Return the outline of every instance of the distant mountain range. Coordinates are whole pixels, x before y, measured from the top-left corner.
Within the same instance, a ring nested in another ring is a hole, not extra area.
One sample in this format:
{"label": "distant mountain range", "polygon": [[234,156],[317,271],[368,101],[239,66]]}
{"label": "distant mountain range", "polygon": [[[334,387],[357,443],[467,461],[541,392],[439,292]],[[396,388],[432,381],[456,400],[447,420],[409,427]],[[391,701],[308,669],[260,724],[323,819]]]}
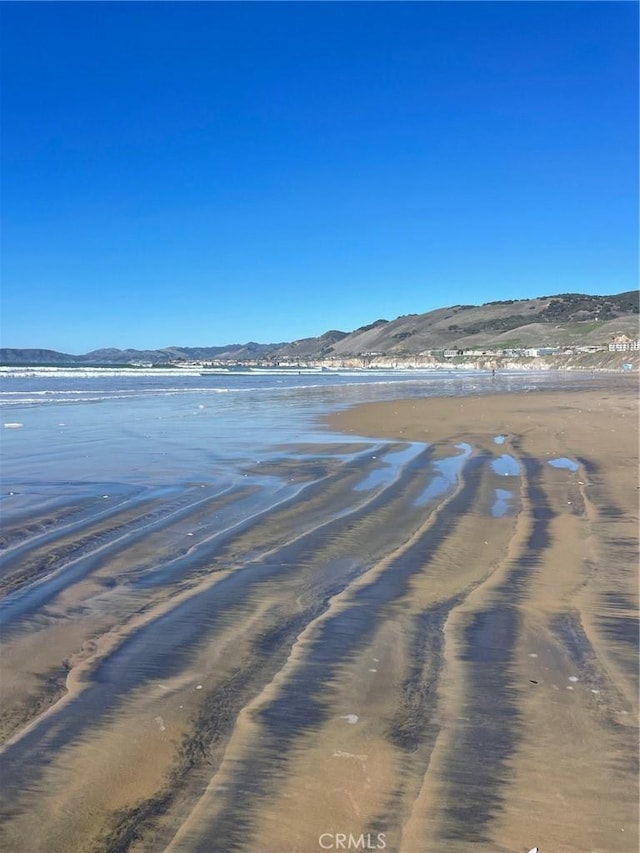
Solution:
{"label": "distant mountain range", "polygon": [[159,365],[179,360],[222,361],[279,360],[345,358],[370,354],[403,358],[450,347],[503,349],[516,347],[605,344],[616,335],[638,336],[639,291],[630,291],[610,296],[594,296],[570,293],[531,299],[494,301],[479,306],[457,305],[420,314],[405,315],[392,320],[380,319],[350,332],[331,330],[318,337],[300,339],[287,343],[260,344],[253,342],[223,346],[199,347],[169,347],[157,350],[115,349],[100,349],[79,356],[43,349],[0,349],[0,362],[7,364],[121,364],[145,362]]}

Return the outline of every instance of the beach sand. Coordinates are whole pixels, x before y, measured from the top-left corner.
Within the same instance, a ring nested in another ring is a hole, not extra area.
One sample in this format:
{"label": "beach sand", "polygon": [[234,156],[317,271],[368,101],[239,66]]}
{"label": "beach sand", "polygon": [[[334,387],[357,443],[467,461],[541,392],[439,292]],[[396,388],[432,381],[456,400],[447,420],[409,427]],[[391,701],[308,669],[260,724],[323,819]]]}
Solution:
{"label": "beach sand", "polygon": [[638,848],[638,543],[638,415],[634,384],[628,381],[604,391],[547,391],[364,404],[333,415],[326,426],[344,435],[344,444],[307,446],[265,466],[264,475],[285,477],[299,491],[263,509],[252,487],[211,495],[197,483],[163,502],[136,500],[72,523],[30,518],[28,532],[17,530],[7,589],[18,590],[48,565],[53,578],[7,609],[0,704],[3,849],[51,853],[126,851],[313,853],[325,849],[384,849],[406,853],[516,852],[539,846],[541,853],[626,853]]}
{"label": "beach sand", "polygon": [[[522,502],[502,559],[492,566],[483,535],[474,541],[475,585],[459,586],[463,597],[447,616],[441,678],[436,701],[439,729],[428,770],[403,830],[401,850],[523,849],[528,845],[551,851],[631,851],[637,848],[638,578],[638,413],[635,387],[604,392],[540,392],[363,405],[333,416],[331,426],[346,433],[427,442],[448,452],[451,442],[469,442],[478,453],[509,453],[526,467],[516,486]],[[576,471],[549,465],[554,458],[578,462]]]}

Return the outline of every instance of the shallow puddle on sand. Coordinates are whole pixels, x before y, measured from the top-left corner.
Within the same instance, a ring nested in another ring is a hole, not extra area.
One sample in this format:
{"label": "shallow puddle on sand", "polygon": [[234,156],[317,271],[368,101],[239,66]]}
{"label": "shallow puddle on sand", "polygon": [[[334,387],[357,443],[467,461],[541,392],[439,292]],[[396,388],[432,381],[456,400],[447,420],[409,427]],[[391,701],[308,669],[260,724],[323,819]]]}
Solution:
{"label": "shallow puddle on sand", "polygon": [[497,518],[502,517],[510,511],[512,504],[513,492],[505,489],[495,489],[495,500],[491,509],[491,515]]}
{"label": "shallow puddle on sand", "polygon": [[548,460],[549,465],[555,468],[568,470],[572,472],[575,472],[579,470],[579,464],[575,461],[566,457],[559,457],[559,458]]}
{"label": "shallow puddle on sand", "polygon": [[454,456],[446,457],[432,463],[432,467],[436,474],[414,502],[414,506],[423,506],[432,500],[443,495],[448,491],[454,488],[459,478],[464,465],[471,455],[473,447],[466,443],[459,443],[454,446],[462,452]]}
{"label": "shallow puddle on sand", "polygon": [[371,457],[371,461],[376,461],[380,466],[370,471],[362,481],[354,486],[354,491],[363,491],[372,489],[392,483],[397,477],[402,467],[412,460],[424,450],[424,444],[412,444],[402,449],[393,449],[380,455],[376,454]]}
{"label": "shallow puddle on sand", "polygon": [[491,468],[497,475],[506,477],[511,476],[518,476],[520,473],[520,465],[514,457],[508,454],[502,454],[501,456],[493,460],[491,464]]}

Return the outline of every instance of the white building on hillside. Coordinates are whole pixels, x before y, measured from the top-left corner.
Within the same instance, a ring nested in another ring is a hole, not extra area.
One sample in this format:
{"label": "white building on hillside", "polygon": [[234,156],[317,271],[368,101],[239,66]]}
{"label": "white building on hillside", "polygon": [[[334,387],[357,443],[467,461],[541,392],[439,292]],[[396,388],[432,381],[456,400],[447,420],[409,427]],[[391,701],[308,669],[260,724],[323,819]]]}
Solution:
{"label": "white building on hillside", "polygon": [[625,335],[618,335],[609,343],[608,348],[610,352],[630,351],[640,350],[640,340],[636,339],[631,339]]}

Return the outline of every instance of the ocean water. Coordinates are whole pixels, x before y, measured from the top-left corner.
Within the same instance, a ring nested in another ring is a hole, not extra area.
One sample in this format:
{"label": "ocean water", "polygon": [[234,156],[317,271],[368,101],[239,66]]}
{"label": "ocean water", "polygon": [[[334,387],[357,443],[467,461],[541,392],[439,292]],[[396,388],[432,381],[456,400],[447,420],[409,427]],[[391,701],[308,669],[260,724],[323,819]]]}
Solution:
{"label": "ocean water", "polygon": [[[208,483],[226,483],[246,479],[245,465],[281,455],[284,444],[339,440],[318,425],[321,415],[362,402],[411,397],[486,393],[494,391],[529,390],[565,383],[585,385],[588,377],[522,373],[503,374],[494,381],[488,373],[452,371],[361,371],[314,374],[201,375],[183,370],[135,370],[99,368],[48,368],[0,367],[0,410],[2,414],[2,498],[26,485],[47,484],[63,490],[65,483],[152,485],[179,483],[196,478]],[[10,503],[3,499],[4,511],[11,511]]]}

